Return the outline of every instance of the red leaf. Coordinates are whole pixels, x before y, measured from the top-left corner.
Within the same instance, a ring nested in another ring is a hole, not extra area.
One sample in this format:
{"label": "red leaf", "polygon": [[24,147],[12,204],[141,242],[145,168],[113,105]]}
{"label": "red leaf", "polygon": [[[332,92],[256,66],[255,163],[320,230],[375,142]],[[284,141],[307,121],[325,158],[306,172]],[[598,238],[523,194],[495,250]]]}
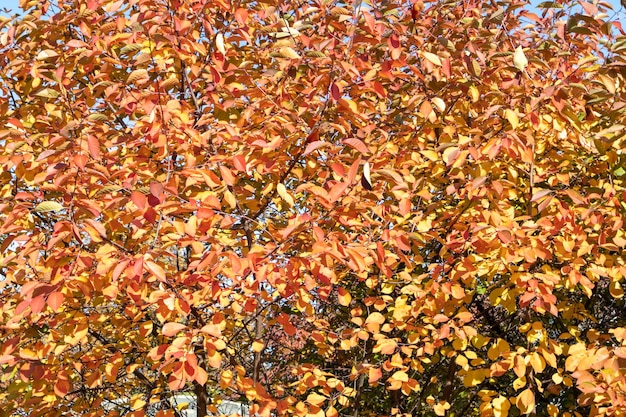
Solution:
{"label": "red leaf", "polygon": [[362,176],[361,180],[361,184],[366,190],[371,191],[373,188],[372,184],[367,180],[365,176]]}
{"label": "red leaf", "polygon": [[373,81],[372,86],[374,90],[379,96],[383,98],[387,96],[387,93],[381,83],[377,81]]}
{"label": "red leaf", "polygon": [[398,49],[400,46],[400,42],[398,38],[395,34],[392,34],[388,39],[388,44],[391,49]]}
{"label": "red leaf", "polygon": [[450,58],[444,58],[442,61],[442,73],[448,78],[452,77],[452,73],[451,64]]}
{"label": "red leaf", "polygon": [[291,323],[289,319],[289,316],[284,313],[280,313],[280,314],[277,318],[278,323],[282,326],[285,331],[286,334],[290,336],[294,336],[296,334],[297,330]]}
{"label": "red leaf", "polygon": [[32,281],[24,284],[23,284],[21,288],[20,293],[23,297],[25,297],[33,293],[34,290],[41,285],[41,283],[36,281]]}
{"label": "red leaf", "polygon": [[341,97],[341,93],[339,88],[336,83],[332,83],[330,88],[331,96],[335,101],[339,100]]}
{"label": "red leaf", "polygon": [[247,9],[243,8],[238,8],[235,13],[235,17],[237,21],[240,26],[245,26],[246,21],[249,13]]}
{"label": "red leaf", "polygon": [[73,160],[77,167],[78,166],[83,171],[85,167],[88,160],[88,159],[87,155],[83,154],[76,154],[78,155],[74,155]]}
{"label": "red leaf", "polygon": [[148,204],[151,206],[149,207],[154,207],[160,204],[161,202],[158,198],[152,195],[149,195],[147,198]]}
{"label": "red leaf", "polygon": [[147,221],[151,223],[155,223],[157,215],[156,211],[151,207],[148,207],[143,216]]}
{"label": "red leaf", "polygon": [[316,141],[319,140],[319,130],[317,129],[312,130],[306,139],[306,143],[311,143]]}

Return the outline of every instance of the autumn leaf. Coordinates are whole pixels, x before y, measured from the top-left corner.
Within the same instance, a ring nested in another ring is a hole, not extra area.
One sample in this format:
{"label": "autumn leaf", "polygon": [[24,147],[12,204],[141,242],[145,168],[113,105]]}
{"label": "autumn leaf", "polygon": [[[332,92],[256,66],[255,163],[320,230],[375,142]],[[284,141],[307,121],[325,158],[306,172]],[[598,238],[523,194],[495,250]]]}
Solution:
{"label": "autumn leaf", "polygon": [[528,64],[528,60],[525,55],[522,47],[518,46],[515,50],[513,60],[514,65],[518,70],[523,71],[525,70]]}
{"label": "autumn leaf", "polygon": [[165,323],[162,328],[161,331],[163,334],[163,336],[175,336],[179,332],[188,327],[183,324],[179,323]]}
{"label": "autumn leaf", "polygon": [[48,416],[123,411],[130,417],[153,413],[166,417],[184,402],[197,417],[233,413],[264,416],[422,415],[479,416],[590,414],[601,416],[626,414],[624,387],[624,262],[626,89],[622,24],[607,2],[571,1],[503,5],[499,2],[373,2],[137,1],[87,0],[80,2],[25,1],[21,11],[0,23],[0,272],[0,361],[2,368],[0,408],[10,414]]}

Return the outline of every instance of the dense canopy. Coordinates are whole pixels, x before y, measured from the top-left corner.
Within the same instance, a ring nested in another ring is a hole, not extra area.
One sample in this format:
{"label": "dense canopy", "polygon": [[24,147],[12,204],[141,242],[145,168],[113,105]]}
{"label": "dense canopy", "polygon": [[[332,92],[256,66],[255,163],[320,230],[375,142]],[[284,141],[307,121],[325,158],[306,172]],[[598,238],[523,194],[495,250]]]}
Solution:
{"label": "dense canopy", "polygon": [[195,396],[199,416],[215,413],[221,400],[238,401],[260,416],[622,416],[626,414],[626,319],[623,288],[626,271],[626,164],[625,117],[626,35],[608,2],[559,0],[532,6],[519,0],[410,1],[136,0],[22,0],[23,13],[0,21],[0,416],[182,416],[172,399],[179,392]]}

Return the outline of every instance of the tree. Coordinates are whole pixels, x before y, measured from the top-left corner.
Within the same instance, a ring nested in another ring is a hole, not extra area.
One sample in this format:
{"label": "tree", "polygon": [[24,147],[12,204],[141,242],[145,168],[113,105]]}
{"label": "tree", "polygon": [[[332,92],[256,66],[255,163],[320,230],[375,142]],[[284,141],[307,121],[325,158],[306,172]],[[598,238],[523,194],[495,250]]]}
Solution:
{"label": "tree", "polygon": [[200,416],[216,412],[220,400],[246,402],[252,415],[341,416],[520,416],[620,416],[626,412],[626,319],[624,306],[626,188],[625,119],[626,35],[608,3],[560,0],[532,8],[523,1],[312,1],[290,2],[226,0],[22,1],[23,14],[2,20],[0,35],[0,273],[0,415],[177,416],[181,411],[170,402],[177,391],[194,393]]}

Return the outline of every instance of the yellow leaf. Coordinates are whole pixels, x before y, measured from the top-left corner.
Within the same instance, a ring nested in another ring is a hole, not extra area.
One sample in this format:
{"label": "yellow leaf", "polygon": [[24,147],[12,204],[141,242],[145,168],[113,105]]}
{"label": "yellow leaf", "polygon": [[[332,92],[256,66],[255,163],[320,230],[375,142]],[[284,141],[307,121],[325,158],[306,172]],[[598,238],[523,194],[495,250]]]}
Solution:
{"label": "yellow leaf", "polygon": [[492,360],[496,360],[501,354],[506,352],[510,352],[510,345],[505,341],[501,339],[498,339],[498,340],[495,344],[490,347],[487,353],[488,357]]}
{"label": "yellow leaf", "polygon": [[132,71],[127,78],[126,83],[128,84],[132,84],[141,79],[148,78],[149,76],[148,71],[145,69],[138,69],[133,71]]}
{"label": "yellow leaf", "polygon": [[142,398],[138,396],[134,396],[131,400],[131,402],[130,404],[132,409],[134,410],[138,410],[142,408],[146,405],[146,401]]}
{"label": "yellow leaf", "polygon": [[288,193],[284,184],[280,183],[277,186],[277,191],[281,198],[291,207],[294,205],[294,201],[290,194]]}
{"label": "yellow leaf", "polygon": [[492,403],[494,411],[494,417],[506,417],[511,404],[507,398],[503,396],[499,396],[493,399]]}
{"label": "yellow leaf", "polygon": [[200,329],[200,332],[216,337],[220,337],[221,335],[221,329],[216,325],[211,323],[204,326]]}
{"label": "yellow leaf", "polygon": [[381,352],[379,353],[390,355],[394,353],[397,347],[397,343],[395,340],[391,339],[382,339],[377,342],[377,343],[373,349],[373,352],[376,353]]}
{"label": "yellow leaf", "polygon": [[58,57],[58,53],[55,51],[50,49],[46,49],[38,53],[36,59],[39,60],[46,60],[46,59]]}
{"label": "yellow leaf", "polygon": [[34,211],[38,213],[57,211],[61,210],[65,207],[59,203],[55,201],[45,201],[40,203],[35,207]]}
{"label": "yellow leaf", "polygon": [[332,406],[326,410],[325,416],[328,417],[338,417],[339,415],[338,411]]}
{"label": "yellow leaf", "polygon": [[43,88],[42,90],[38,91],[35,95],[39,97],[48,98],[57,98],[60,94],[55,90],[51,88]]}
{"label": "yellow leaf", "polygon": [[525,376],[523,376],[514,380],[512,385],[515,390],[518,390],[527,385],[527,381]]}
{"label": "yellow leaf", "polygon": [[432,150],[424,150],[419,152],[428,159],[434,162],[438,161],[439,159],[439,154],[436,152]]}
{"label": "yellow leaf", "polygon": [[534,410],[535,406],[535,397],[533,392],[529,387],[521,393],[521,394],[517,396],[516,403],[517,408],[519,409],[522,414],[530,414]]}
{"label": "yellow leaf", "polygon": [[516,112],[510,109],[506,109],[505,112],[505,116],[511,125],[513,129],[517,128],[519,124],[519,120]]}
{"label": "yellow leaf", "polygon": [[264,347],[264,343],[261,341],[257,340],[253,342],[252,347],[255,352],[260,352],[262,351]]}
{"label": "yellow leaf", "polygon": [[514,54],[513,62],[515,67],[521,71],[524,71],[528,64],[528,60],[525,55],[521,46],[518,46],[515,51]]}
{"label": "yellow leaf", "polygon": [[224,199],[229,205],[232,209],[236,208],[236,200],[234,195],[229,190],[225,190],[227,191],[224,191]]}
{"label": "yellow leaf", "polygon": [[385,322],[385,318],[384,317],[381,313],[377,312],[373,312],[368,316],[366,320],[366,324],[372,323],[377,324],[381,324]]}
{"label": "yellow leaf", "polygon": [[549,404],[547,407],[548,415],[551,417],[557,417],[559,414],[559,410],[557,406],[553,404]]}
{"label": "yellow leaf", "polygon": [[442,99],[438,97],[434,97],[431,101],[440,112],[444,112],[446,107],[445,103]]}
{"label": "yellow leaf", "polygon": [[163,282],[166,280],[166,274],[164,269],[159,265],[154,262],[150,261],[144,261],[144,264],[148,270],[150,272],[156,277],[158,281]]}
{"label": "yellow leaf", "polygon": [[404,382],[408,382],[409,378],[407,373],[403,371],[396,371],[390,378],[390,380],[400,381]]}
{"label": "yellow leaf", "polygon": [[536,373],[542,373],[546,366],[546,363],[542,356],[540,356],[538,352],[533,352],[530,356],[530,364],[535,372]]}
{"label": "yellow leaf", "polygon": [[327,398],[324,396],[317,393],[312,393],[307,396],[307,402],[312,405],[319,407],[325,402]]}
{"label": "yellow leaf", "polygon": [[338,300],[340,305],[345,306],[349,306],[352,298],[349,292],[340,286],[338,289]]}
{"label": "yellow leaf", "polygon": [[19,353],[19,357],[26,360],[34,360],[38,358],[38,357],[37,353],[30,349],[26,348],[22,348]]}
{"label": "yellow leaf", "polygon": [[609,285],[609,291],[612,296],[617,299],[621,299],[624,295],[624,291],[619,281],[612,281]]}
{"label": "yellow leaf", "polygon": [[430,231],[432,227],[432,221],[429,217],[418,222],[417,227],[416,227],[418,232],[423,233]]}
{"label": "yellow leaf", "polygon": [[423,52],[423,54],[424,58],[425,58],[433,64],[438,66],[442,66],[442,63],[439,57],[435,54],[428,52]]}
{"label": "yellow leaf", "polygon": [[224,42],[224,38],[222,33],[217,33],[215,41],[216,47],[218,50],[220,52],[225,55],[226,53]]}
{"label": "yellow leaf", "polygon": [[300,56],[295,50],[290,47],[286,46],[280,48],[280,54],[283,56],[287,58],[294,59],[298,59],[301,57]]}
{"label": "yellow leaf", "polygon": [[445,416],[447,410],[451,408],[449,403],[445,401],[441,401],[433,406],[433,410],[434,410],[436,415],[439,416]]}
{"label": "yellow leaf", "polygon": [[192,237],[195,236],[197,228],[197,218],[195,215],[191,215],[188,219],[184,226],[184,230],[187,235]]}
{"label": "yellow leaf", "polygon": [[472,370],[468,371],[464,378],[463,382],[466,388],[467,387],[471,387],[479,385],[485,378],[485,370],[481,370],[480,369],[476,370]]}

